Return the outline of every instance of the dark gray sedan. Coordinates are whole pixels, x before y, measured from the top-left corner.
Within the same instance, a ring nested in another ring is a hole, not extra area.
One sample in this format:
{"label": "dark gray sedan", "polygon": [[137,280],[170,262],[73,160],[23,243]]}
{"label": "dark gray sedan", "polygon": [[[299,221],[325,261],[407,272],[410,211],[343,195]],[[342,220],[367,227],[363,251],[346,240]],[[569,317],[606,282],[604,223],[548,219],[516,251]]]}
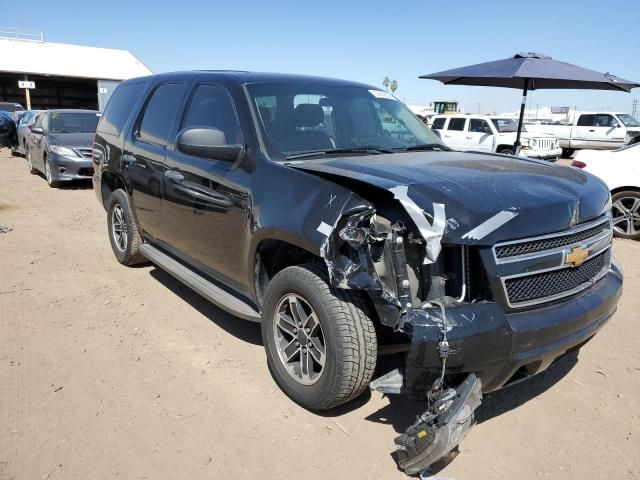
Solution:
{"label": "dark gray sedan", "polygon": [[26,156],[31,173],[43,172],[50,187],[58,187],[62,182],[85,179],[89,179],[93,176],[92,151],[92,143],[100,113],[89,110],[51,110],[42,113],[38,116],[28,136]]}

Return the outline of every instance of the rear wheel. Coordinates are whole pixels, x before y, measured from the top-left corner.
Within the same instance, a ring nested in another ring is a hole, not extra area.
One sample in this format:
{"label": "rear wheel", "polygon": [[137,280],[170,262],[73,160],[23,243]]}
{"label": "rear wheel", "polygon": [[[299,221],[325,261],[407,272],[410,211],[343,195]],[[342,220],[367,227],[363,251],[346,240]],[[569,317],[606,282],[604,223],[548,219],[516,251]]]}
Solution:
{"label": "rear wheel", "polygon": [[142,239],[139,233],[138,228],[132,213],[128,195],[123,189],[117,189],[112,194],[110,198],[107,215],[109,237],[113,252],[119,262],[128,266],[144,263],[148,261],[139,251],[139,247],[142,243]]}
{"label": "rear wheel", "polygon": [[613,195],[612,200],[612,206],[613,228],[615,236],[622,238],[640,240],[640,191],[622,191]]}
{"label": "rear wheel", "polygon": [[332,288],[323,269],[316,263],[286,268],[275,275],[267,287],[262,317],[262,332],[269,368],[275,380],[283,391],[296,402],[310,410],[326,410],[347,402],[360,395],[371,381],[375,367],[377,352],[377,341],[375,329],[366,299],[362,292]]}

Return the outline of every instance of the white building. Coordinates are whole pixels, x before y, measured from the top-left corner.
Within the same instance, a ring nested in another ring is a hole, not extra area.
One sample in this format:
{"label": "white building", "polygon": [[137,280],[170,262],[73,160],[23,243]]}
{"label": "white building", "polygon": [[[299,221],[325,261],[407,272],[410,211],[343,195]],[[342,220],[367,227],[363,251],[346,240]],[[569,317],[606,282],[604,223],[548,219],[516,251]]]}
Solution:
{"label": "white building", "polygon": [[27,107],[27,92],[19,87],[18,82],[26,80],[35,82],[35,88],[29,91],[31,109],[73,108],[103,109],[107,101],[118,82],[129,78],[152,74],[151,70],[129,51],[47,42],[43,41],[41,33],[26,40],[20,31],[0,31],[0,101],[15,102]]}

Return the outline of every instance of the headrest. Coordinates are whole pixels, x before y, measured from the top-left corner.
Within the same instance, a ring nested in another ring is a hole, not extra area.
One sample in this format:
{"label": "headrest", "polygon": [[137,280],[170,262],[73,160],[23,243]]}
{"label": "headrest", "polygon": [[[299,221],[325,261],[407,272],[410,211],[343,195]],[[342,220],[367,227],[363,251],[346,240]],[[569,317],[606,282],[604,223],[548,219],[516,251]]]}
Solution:
{"label": "headrest", "polygon": [[324,121],[324,110],[319,104],[299,104],[294,111],[295,126],[304,127],[313,127],[318,125]]}

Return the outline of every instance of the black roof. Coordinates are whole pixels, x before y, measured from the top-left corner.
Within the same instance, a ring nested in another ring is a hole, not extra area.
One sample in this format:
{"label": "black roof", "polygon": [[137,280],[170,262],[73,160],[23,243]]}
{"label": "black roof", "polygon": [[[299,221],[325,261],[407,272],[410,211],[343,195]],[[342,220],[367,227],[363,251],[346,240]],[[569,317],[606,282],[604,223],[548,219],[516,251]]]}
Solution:
{"label": "black roof", "polygon": [[243,84],[266,83],[280,83],[319,84],[341,86],[359,87],[379,90],[379,88],[362,83],[345,80],[315,76],[280,73],[272,73],[226,70],[200,70],[196,71],[190,71],[170,72],[156,75],[151,77],[173,77],[180,76],[191,77],[195,75],[202,77],[224,79],[231,79]]}

